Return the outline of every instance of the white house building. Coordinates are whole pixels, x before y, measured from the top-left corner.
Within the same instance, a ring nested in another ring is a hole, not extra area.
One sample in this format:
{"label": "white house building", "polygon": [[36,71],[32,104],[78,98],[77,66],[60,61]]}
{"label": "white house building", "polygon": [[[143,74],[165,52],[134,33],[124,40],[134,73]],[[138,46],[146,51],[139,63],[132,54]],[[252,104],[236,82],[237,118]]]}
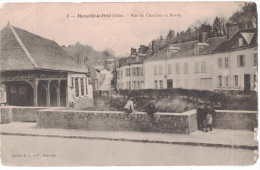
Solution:
{"label": "white house building", "polygon": [[150,51],[146,51],[148,50],[145,46],[141,45],[137,53],[135,49],[131,48],[131,54],[130,56],[125,58],[121,58],[119,61],[119,66],[117,69],[117,89],[120,90],[126,90],[124,89],[135,90],[143,89],[145,88],[144,83],[144,76],[143,63],[146,58],[150,55]]}
{"label": "white house building", "polygon": [[257,51],[257,29],[248,29],[246,30],[239,30],[231,37],[226,41],[220,45],[217,49],[213,51],[214,59],[215,64],[213,70],[213,89],[228,90],[236,90],[255,91],[257,86],[256,84],[257,80],[256,81],[257,75],[257,56],[258,58]]}

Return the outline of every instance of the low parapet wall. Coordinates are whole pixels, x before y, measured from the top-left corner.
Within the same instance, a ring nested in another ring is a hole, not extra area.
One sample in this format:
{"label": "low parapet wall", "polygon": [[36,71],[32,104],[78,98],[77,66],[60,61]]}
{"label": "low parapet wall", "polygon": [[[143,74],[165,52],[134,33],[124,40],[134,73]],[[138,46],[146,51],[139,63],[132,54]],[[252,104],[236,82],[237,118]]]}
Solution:
{"label": "low parapet wall", "polygon": [[224,129],[244,130],[255,130],[253,129],[258,127],[257,126],[258,116],[257,111],[247,111],[229,110],[216,110],[216,113],[213,118],[213,125],[215,128]]}
{"label": "low parapet wall", "polygon": [[[31,107],[13,106],[2,106],[4,107],[0,107],[1,116],[1,120],[0,123],[8,123],[13,121],[18,122],[36,122],[36,111],[38,110],[49,109],[46,107]],[[59,109],[58,107],[55,109]],[[51,108],[54,109],[56,108]]]}
{"label": "low parapet wall", "polygon": [[188,134],[196,130],[197,130],[197,125],[196,112],[195,110],[183,113],[156,113],[153,121],[146,113],[140,112],[133,113],[127,116],[124,112],[98,111],[88,111],[66,110],[58,110],[46,109],[37,111],[37,123],[38,127],[43,128],[55,128],[78,129],[99,130],[106,131],[104,130],[119,131],[152,131],[173,133],[177,133]]}

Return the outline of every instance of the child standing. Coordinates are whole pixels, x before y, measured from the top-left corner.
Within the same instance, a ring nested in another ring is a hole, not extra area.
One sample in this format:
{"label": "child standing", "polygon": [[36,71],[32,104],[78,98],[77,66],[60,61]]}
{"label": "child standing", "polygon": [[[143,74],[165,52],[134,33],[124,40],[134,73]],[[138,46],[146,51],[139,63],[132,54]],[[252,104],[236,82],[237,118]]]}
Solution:
{"label": "child standing", "polygon": [[206,117],[207,125],[206,132],[208,132],[208,128],[211,132],[212,130],[213,116],[213,115],[215,112],[215,110],[211,106],[209,103],[207,106],[207,113]]}
{"label": "child standing", "polygon": [[211,132],[212,130],[212,126],[213,118],[212,113],[207,113],[206,119],[207,121],[207,127],[206,132],[208,132],[208,128]]}

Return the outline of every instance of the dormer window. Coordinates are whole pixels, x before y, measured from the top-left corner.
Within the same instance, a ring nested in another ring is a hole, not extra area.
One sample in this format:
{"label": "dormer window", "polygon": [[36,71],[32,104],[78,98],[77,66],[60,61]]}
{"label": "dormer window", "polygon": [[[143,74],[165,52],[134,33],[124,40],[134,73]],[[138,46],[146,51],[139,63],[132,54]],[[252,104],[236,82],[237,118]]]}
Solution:
{"label": "dormer window", "polygon": [[197,44],[194,46],[194,54],[199,54],[199,48]]}
{"label": "dormer window", "polygon": [[203,49],[209,46],[209,44],[208,43],[204,43],[200,42],[194,45],[194,54],[199,54],[200,53],[200,49]]}
{"label": "dormer window", "polygon": [[177,47],[170,45],[167,50],[167,57],[170,57],[173,56],[171,55],[180,51],[180,47]]}
{"label": "dormer window", "polygon": [[243,38],[239,38],[239,46],[243,46]]}

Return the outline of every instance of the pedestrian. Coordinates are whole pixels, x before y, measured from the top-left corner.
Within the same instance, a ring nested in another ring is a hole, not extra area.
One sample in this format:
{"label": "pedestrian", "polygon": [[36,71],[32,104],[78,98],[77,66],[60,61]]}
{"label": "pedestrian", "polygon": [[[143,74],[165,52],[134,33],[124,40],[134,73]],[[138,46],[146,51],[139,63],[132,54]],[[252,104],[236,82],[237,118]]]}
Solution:
{"label": "pedestrian", "polygon": [[205,113],[205,103],[203,102],[198,103],[200,104],[198,109],[197,110],[197,116],[198,128],[199,130],[203,130],[204,129],[204,125]]}
{"label": "pedestrian", "polygon": [[157,98],[153,97],[150,101],[148,105],[146,106],[145,110],[147,114],[151,119],[152,122],[154,122],[154,115],[157,111],[156,110],[155,103],[159,100]]}
{"label": "pedestrian", "polygon": [[134,112],[133,98],[134,97],[130,97],[127,102],[125,106],[124,107],[125,112],[127,115]]}
{"label": "pedestrian", "polygon": [[207,133],[210,129],[211,132],[213,129],[213,124],[212,126],[213,120],[213,115],[215,112],[215,111],[211,105],[212,104],[208,103],[207,104],[206,113],[207,111],[206,120],[207,124],[206,131]]}

